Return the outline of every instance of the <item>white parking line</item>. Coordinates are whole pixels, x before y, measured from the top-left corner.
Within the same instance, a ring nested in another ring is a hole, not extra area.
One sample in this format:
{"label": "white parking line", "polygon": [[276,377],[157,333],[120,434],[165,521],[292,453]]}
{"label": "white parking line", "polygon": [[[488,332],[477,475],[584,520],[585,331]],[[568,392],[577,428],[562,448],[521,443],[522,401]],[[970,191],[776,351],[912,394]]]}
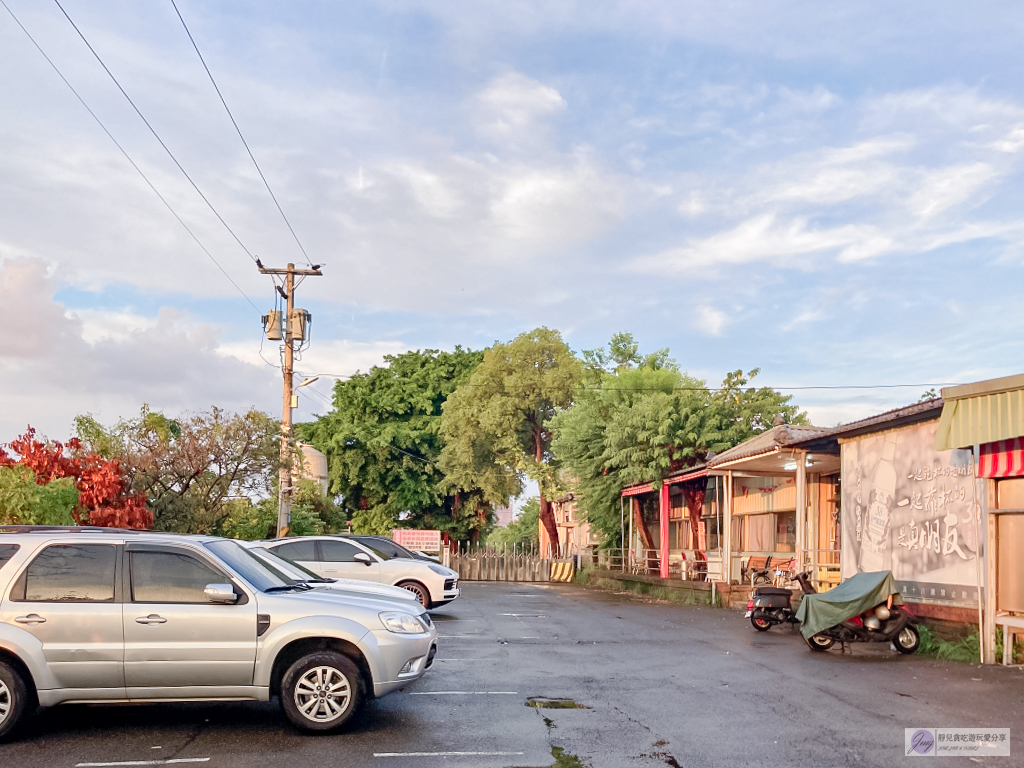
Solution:
{"label": "white parking line", "polygon": [[439,640],[440,639],[475,638],[481,636],[478,632],[473,634],[457,635],[438,635]]}
{"label": "white parking line", "polygon": [[512,751],[441,751],[437,752],[407,752],[385,753],[373,753],[374,757],[379,758],[402,757],[453,756],[517,756],[525,754],[521,751],[514,752]]}
{"label": "white parking line", "polygon": [[201,763],[210,761],[211,757],[204,757],[202,758],[177,758],[158,760],[144,760],[128,761],[106,762],[84,762],[76,764],[75,768],[106,768],[116,766],[140,766],[163,765],[194,763]]}
{"label": "white parking line", "polygon": [[508,613],[502,613],[498,616],[521,617],[547,618],[547,615],[543,614],[530,614]]}
{"label": "white parking line", "polygon": [[429,691],[425,692],[411,692],[410,695],[518,695],[518,692],[510,691]]}

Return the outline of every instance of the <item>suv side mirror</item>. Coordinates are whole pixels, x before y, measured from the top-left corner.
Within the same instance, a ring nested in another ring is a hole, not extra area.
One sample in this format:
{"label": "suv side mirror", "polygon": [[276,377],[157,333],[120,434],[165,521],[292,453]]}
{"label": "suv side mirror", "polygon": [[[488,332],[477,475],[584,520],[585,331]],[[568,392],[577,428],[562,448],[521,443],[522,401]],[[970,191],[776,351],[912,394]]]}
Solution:
{"label": "suv side mirror", "polygon": [[209,602],[221,604],[235,604],[238,600],[238,595],[235,593],[233,585],[228,583],[221,583],[217,584],[208,584],[204,589],[204,595]]}
{"label": "suv side mirror", "polygon": [[369,566],[372,564],[372,558],[368,554],[363,552],[359,552],[352,557],[354,561],[363,563],[364,565]]}

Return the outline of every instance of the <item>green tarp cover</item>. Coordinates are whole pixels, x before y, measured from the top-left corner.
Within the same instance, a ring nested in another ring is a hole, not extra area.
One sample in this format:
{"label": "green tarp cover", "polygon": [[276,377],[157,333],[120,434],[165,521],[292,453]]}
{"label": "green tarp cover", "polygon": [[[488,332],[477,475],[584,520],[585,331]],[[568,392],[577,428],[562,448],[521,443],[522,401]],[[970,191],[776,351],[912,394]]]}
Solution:
{"label": "green tarp cover", "polygon": [[796,615],[801,624],[801,634],[808,639],[819,632],[860,614],[886,601],[890,595],[894,595],[893,603],[901,605],[903,601],[899,594],[891,571],[857,573],[826,593],[804,595]]}

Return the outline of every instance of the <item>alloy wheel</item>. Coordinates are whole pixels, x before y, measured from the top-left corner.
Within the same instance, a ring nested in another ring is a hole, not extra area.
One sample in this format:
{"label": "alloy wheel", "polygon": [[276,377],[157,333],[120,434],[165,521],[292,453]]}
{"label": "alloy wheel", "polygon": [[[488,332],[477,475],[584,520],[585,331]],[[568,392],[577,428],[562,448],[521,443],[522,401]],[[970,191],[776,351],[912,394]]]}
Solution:
{"label": "alloy wheel", "polygon": [[294,702],[302,716],[317,723],[329,723],[341,717],[346,711],[351,701],[352,693],[350,682],[344,673],[335,668],[326,666],[317,666],[306,671],[294,684]]}
{"label": "alloy wheel", "polygon": [[9,688],[4,681],[0,678],[0,724],[1,726],[10,714],[13,705],[12,698],[12,694]]}

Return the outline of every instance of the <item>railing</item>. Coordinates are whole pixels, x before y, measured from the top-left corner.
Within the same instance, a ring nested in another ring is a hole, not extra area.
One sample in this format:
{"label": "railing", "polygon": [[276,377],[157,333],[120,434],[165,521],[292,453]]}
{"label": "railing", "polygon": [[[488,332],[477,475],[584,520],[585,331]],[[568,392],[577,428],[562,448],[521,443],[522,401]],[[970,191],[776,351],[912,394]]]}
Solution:
{"label": "railing", "polygon": [[808,562],[815,565],[808,565],[812,573],[811,580],[818,592],[824,592],[838,585],[841,579],[840,566],[840,551],[833,549],[812,551],[807,554]]}
{"label": "railing", "polygon": [[462,581],[542,582],[551,581],[552,563],[571,562],[571,559],[542,557],[536,547],[514,545],[510,547],[486,547],[462,546],[450,553],[450,567],[457,571]]}

